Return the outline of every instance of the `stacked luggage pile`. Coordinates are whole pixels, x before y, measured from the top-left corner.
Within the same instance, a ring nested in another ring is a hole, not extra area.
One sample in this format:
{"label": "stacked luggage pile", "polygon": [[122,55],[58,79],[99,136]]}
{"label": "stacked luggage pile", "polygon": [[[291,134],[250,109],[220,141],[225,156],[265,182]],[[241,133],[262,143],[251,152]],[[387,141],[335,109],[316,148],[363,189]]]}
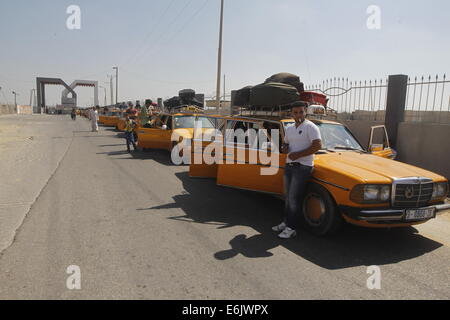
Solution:
{"label": "stacked luggage pile", "polygon": [[315,92],[306,92],[304,89],[304,84],[297,75],[286,73],[278,73],[268,78],[264,83],[254,86],[248,86],[236,91],[234,98],[234,106],[243,108],[262,109],[265,107],[277,107],[281,109],[289,108],[289,105],[295,102],[302,101],[307,102],[310,104],[320,104],[326,106],[327,101],[326,96]]}
{"label": "stacked luggage pile", "polygon": [[174,111],[176,109],[180,108],[184,106],[195,106],[203,110],[204,106],[203,102],[198,101],[196,97],[196,93],[194,90],[190,89],[186,89],[179,91],[179,95],[171,98],[163,102],[166,109],[170,112]]}

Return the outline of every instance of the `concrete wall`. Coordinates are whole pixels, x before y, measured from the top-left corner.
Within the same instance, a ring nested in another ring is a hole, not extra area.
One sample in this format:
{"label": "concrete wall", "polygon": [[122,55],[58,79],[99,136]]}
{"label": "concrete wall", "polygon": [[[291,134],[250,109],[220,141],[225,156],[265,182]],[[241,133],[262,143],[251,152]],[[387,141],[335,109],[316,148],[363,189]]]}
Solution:
{"label": "concrete wall", "polygon": [[15,106],[13,105],[0,105],[0,115],[9,114],[16,114],[17,112],[17,110]]}
{"label": "concrete wall", "polygon": [[17,113],[20,114],[24,114],[29,115],[33,114],[33,108],[30,106],[22,105],[18,105],[17,108]]}
{"label": "concrete wall", "polygon": [[449,140],[450,134],[450,124],[411,123],[407,122],[403,122],[399,124],[398,139],[398,160],[404,162],[421,167],[442,175],[450,180],[450,144]]}

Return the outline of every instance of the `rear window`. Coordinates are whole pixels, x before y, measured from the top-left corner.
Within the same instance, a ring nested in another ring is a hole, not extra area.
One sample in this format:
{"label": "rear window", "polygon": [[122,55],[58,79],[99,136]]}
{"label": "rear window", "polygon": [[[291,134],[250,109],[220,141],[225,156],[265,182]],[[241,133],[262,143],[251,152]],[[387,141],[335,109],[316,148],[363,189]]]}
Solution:
{"label": "rear window", "polygon": [[174,129],[190,128],[194,128],[195,124],[195,116],[178,116],[174,118]]}

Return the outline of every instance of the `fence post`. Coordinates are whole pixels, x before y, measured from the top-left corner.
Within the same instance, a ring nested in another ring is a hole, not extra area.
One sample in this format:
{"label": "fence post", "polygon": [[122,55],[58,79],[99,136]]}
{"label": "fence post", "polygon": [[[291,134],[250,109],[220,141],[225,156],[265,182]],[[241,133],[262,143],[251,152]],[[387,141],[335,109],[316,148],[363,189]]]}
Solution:
{"label": "fence post", "polygon": [[404,121],[406,102],[407,89],[408,79],[408,75],[390,75],[389,77],[388,88],[386,106],[385,125],[391,142],[391,147],[396,148],[397,146],[397,135],[399,123]]}

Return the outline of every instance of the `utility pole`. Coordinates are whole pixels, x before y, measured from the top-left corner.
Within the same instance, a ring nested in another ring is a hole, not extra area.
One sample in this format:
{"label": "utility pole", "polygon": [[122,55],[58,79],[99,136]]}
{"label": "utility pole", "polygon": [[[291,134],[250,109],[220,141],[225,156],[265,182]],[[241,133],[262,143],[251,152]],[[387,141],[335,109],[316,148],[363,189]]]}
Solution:
{"label": "utility pole", "polygon": [[111,76],[113,75],[109,76],[110,80],[110,84],[111,100],[111,104],[112,106],[114,102],[113,101],[113,76]]}
{"label": "utility pole", "polygon": [[99,87],[103,89],[104,89],[104,94],[105,92],[104,99],[104,106],[107,106],[107,91],[106,87],[100,86]]}
{"label": "utility pole", "polygon": [[224,75],[223,90],[223,101],[227,100],[226,99],[226,75]]}
{"label": "utility pole", "polygon": [[221,73],[222,53],[222,49],[223,29],[223,18],[224,4],[224,0],[221,0],[221,4],[220,23],[219,44],[218,55],[218,61],[217,80],[216,97],[217,109],[217,113],[220,114],[220,101],[221,97],[220,93],[221,85],[220,83],[221,79]]}
{"label": "utility pole", "polygon": [[118,71],[118,67],[113,67],[113,71],[115,68],[116,72],[116,105],[118,102],[118,86],[119,78]]}

